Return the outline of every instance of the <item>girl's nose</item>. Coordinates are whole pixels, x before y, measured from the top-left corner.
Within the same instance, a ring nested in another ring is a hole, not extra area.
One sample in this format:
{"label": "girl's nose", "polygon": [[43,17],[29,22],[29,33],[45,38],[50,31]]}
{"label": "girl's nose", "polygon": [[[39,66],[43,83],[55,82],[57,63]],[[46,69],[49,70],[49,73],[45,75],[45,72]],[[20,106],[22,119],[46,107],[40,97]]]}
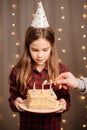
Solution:
{"label": "girl's nose", "polygon": [[42,55],[43,55],[41,51],[39,52],[38,53],[38,57],[42,57]]}

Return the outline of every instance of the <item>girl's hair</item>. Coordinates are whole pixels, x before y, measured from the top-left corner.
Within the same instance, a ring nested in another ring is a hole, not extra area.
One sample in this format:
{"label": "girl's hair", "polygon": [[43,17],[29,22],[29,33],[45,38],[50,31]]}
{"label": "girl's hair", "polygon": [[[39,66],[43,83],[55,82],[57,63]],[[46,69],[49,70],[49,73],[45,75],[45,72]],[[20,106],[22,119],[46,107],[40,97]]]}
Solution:
{"label": "girl's hair", "polygon": [[55,45],[55,39],[53,30],[50,27],[46,28],[35,28],[30,26],[27,30],[26,33],[25,37],[24,52],[22,57],[19,61],[17,65],[18,69],[17,77],[16,80],[18,84],[19,82],[20,86],[20,92],[23,93],[21,92],[27,88],[27,85],[31,78],[31,68],[33,61],[30,54],[29,49],[31,43],[36,40],[40,38],[40,37],[44,38],[50,42],[51,46],[51,53],[48,60],[47,61],[48,77],[49,81],[51,79],[55,79],[59,74],[58,64],[58,60],[57,53]]}

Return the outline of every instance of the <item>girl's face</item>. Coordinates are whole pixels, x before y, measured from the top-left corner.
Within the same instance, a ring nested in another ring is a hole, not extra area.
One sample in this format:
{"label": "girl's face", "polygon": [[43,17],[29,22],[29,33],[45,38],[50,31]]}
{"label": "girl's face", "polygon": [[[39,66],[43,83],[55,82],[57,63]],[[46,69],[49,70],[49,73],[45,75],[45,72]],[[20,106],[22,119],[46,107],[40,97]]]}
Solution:
{"label": "girl's face", "polygon": [[34,61],[37,67],[38,65],[40,67],[45,65],[45,63],[48,59],[50,55],[51,50],[51,46],[50,42],[43,38],[39,38],[39,39],[35,41],[30,44],[30,48],[28,49],[30,49],[30,53],[32,58]]}

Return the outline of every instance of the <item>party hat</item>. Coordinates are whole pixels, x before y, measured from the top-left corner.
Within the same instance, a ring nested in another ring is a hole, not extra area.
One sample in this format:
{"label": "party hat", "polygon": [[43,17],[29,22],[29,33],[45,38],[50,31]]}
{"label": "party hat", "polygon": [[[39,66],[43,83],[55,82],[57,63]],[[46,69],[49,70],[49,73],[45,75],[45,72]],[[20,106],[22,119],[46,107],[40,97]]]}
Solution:
{"label": "party hat", "polygon": [[38,4],[38,6],[35,16],[34,14],[34,18],[31,25],[32,27],[41,28],[49,27],[48,21],[46,16],[45,13],[44,9],[42,5],[42,4],[41,0]]}

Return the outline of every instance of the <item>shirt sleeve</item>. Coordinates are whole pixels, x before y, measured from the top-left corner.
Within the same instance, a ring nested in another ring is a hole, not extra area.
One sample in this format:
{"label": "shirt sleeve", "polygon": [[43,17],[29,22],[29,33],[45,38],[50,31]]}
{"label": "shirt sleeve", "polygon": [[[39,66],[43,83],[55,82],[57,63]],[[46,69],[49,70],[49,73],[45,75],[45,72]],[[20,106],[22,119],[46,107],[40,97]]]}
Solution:
{"label": "shirt sleeve", "polygon": [[87,93],[87,78],[80,78],[82,79],[78,78],[78,80],[79,88],[78,88],[82,94],[83,94]]}
{"label": "shirt sleeve", "polygon": [[16,83],[16,74],[17,72],[15,68],[14,67],[9,77],[9,90],[10,96],[8,100],[11,108],[14,112],[18,112],[17,108],[15,107],[14,102],[17,97],[19,97],[19,89]]}

